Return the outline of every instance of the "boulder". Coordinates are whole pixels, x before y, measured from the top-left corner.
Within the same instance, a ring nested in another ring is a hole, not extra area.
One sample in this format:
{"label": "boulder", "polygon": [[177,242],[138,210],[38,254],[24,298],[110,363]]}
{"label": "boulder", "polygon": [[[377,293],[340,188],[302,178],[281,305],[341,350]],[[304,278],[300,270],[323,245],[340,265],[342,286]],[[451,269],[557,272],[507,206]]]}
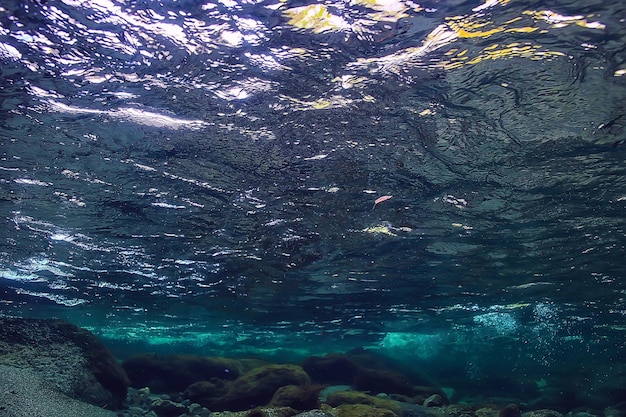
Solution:
{"label": "boulder", "polygon": [[237,360],[219,357],[207,357],[191,355],[174,355],[162,356],[149,353],[134,356],[124,361],[122,365],[130,379],[132,386],[136,388],[149,387],[153,392],[166,393],[171,393],[183,391],[189,386],[199,381],[207,381],[216,378],[220,380],[233,380],[237,378],[244,372],[254,366],[258,366],[262,363],[258,361]]}
{"label": "boulder", "polygon": [[278,388],[274,394],[270,402],[269,406],[287,406],[299,410],[308,410],[317,408],[319,405],[319,399],[320,393],[324,387],[321,385],[289,385]]}
{"label": "boulder", "polygon": [[499,417],[521,417],[521,413],[518,406],[512,403],[507,405],[499,412]]}
{"label": "boulder", "polygon": [[215,378],[209,381],[199,381],[192,384],[182,393],[182,397],[191,401],[197,402],[205,405],[211,402],[211,399],[223,396],[228,391],[227,381],[224,381]]}
{"label": "boulder", "polygon": [[[443,405],[444,405],[444,401],[443,397],[439,394],[433,394],[424,400],[423,405],[426,407],[439,407]],[[517,416],[502,415],[499,417],[520,417],[519,415]]]}
{"label": "boulder", "polygon": [[62,320],[44,320],[0,317],[0,364],[17,368],[27,369],[47,384],[51,389],[55,389],[68,397],[109,409],[119,408],[126,397],[129,381],[124,371],[110,352],[92,333]]}
{"label": "boulder", "polygon": [[351,405],[358,404],[370,406],[378,409],[382,409],[390,411],[395,415],[402,415],[402,409],[398,402],[385,398],[372,396],[356,391],[337,391],[339,392],[334,392],[328,395],[327,404],[333,407],[339,407],[345,405]]}
{"label": "boulder", "polygon": [[150,410],[154,411],[159,417],[177,417],[183,415],[189,411],[188,407],[170,400],[164,399],[157,399],[150,404]]}
{"label": "boulder", "polygon": [[226,381],[222,386],[216,386],[215,381],[207,381],[190,386],[182,395],[212,410],[243,411],[268,404],[278,389],[285,386],[294,385],[303,387],[310,385],[310,378],[299,365],[268,365],[253,369],[233,381]]}
{"label": "boulder", "polygon": [[331,353],[321,357],[310,357],[305,360],[302,366],[313,381],[324,384],[336,385],[345,384],[349,385],[352,384],[358,370],[358,365],[344,354],[336,353]]}
{"label": "boulder", "polygon": [[409,396],[413,396],[417,394],[407,376],[395,371],[389,370],[380,370],[365,368],[360,368],[356,374],[353,383],[354,389],[362,391],[367,391],[373,394],[384,393],[388,394],[393,393]]}
{"label": "boulder", "polygon": [[[315,383],[334,385],[339,385],[343,384],[351,386],[356,390],[368,392],[372,394],[385,393],[383,394],[403,396],[408,400],[421,403],[432,394],[438,394],[447,399],[445,393],[427,376],[414,370],[408,375],[400,364],[378,353],[372,352],[366,349],[353,349],[345,354],[333,353],[320,357],[309,357],[303,363],[302,367],[310,376]],[[428,385],[423,385],[426,381]]]}

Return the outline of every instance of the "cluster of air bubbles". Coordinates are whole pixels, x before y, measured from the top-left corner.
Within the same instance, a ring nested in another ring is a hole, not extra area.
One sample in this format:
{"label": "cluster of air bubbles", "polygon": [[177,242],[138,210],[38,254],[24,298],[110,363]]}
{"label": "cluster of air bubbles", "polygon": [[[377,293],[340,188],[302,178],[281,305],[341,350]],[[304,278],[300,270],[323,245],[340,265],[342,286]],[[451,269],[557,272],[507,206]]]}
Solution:
{"label": "cluster of air bubbles", "polygon": [[514,333],[519,329],[519,325],[515,317],[511,313],[505,312],[488,312],[490,313],[481,314],[474,317],[473,321],[494,332],[499,336],[506,336]]}
{"label": "cluster of air bubbles", "polygon": [[531,339],[529,342],[534,348],[535,352],[534,359],[543,366],[549,366],[553,360],[553,355],[556,350],[558,341],[559,333],[561,329],[561,321],[559,317],[559,310],[554,304],[548,303],[538,303],[533,309],[533,321]]}

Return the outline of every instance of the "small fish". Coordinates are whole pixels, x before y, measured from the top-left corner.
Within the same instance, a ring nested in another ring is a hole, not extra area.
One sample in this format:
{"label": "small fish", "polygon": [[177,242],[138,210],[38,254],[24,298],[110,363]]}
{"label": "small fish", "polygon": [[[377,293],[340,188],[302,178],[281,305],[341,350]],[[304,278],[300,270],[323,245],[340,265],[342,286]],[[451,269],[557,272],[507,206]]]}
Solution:
{"label": "small fish", "polygon": [[393,197],[390,195],[384,195],[386,196],[382,196],[376,199],[372,208],[372,210],[380,203],[390,199]]}

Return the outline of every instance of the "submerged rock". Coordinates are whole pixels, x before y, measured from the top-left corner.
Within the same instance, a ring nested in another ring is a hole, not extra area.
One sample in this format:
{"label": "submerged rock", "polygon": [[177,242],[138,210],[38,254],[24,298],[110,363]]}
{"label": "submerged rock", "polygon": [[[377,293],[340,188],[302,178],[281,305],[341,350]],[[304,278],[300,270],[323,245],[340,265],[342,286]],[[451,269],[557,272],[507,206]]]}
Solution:
{"label": "submerged rock", "polygon": [[309,374],[313,381],[318,382],[323,384],[338,385],[344,384],[351,385],[359,368],[357,364],[345,355],[338,353],[331,353],[321,357],[317,357],[313,356],[306,359],[301,367]]}
{"label": "submerged rock", "polygon": [[521,417],[521,413],[517,405],[513,404],[509,404],[503,408],[499,413],[499,417]]}
{"label": "submerged rock", "polygon": [[62,320],[44,320],[13,318],[0,318],[0,364],[7,366],[29,370],[51,389],[55,389],[66,396],[99,406],[114,409],[120,407],[126,396],[129,381],[124,371],[110,352],[92,333]]}
{"label": "submerged rock", "polygon": [[395,413],[390,410],[376,407],[370,405],[360,404],[346,404],[338,407],[333,410],[337,417],[397,417],[400,415]]}
{"label": "submerged rock", "polygon": [[333,407],[339,407],[345,405],[352,405],[356,404],[367,405],[379,409],[389,410],[395,415],[402,415],[402,409],[398,402],[385,398],[371,396],[361,392],[355,391],[337,391],[339,392],[334,392],[328,395],[327,404]]}
{"label": "submerged rock", "polygon": [[148,387],[155,392],[169,393],[182,391],[192,384],[201,381],[205,381],[215,378],[222,380],[234,380],[253,366],[258,366],[261,361],[250,361],[230,359],[219,357],[206,357],[190,355],[177,355],[161,356],[154,354],[147,353],[134,356],[125,361],[122,365],[135,388]]}
{"label": "submerged rock", "polygon": [[302,366],[314,382],[322,384],[337,385],[346,384],[357,390],[375,394],[387,394],[403,400],[420,404],[433,394],[439,394],[446,403],[447,401],[446,394],[427,376],[413,369],[410,375],[401,370],[401,365],[384,356],[365,349],[353,349],[345,354],[333,353],[320,357],[310,357],[305,360]]}
{"label": "submerged rock", "polygon": [[[439,394],[434,394],[430,396],[423,402],[423,406],[430,407],[438,407],[443,405],[444,401],[443,397]],[[514,417],[512,416],[501,416],[504,417]]]}
{"label": "submerged rock", "polygon": [[238,411],[266,405],[271,401],[278,388],[293,385],[302,387],[310,385],[310,379],[306,372],[299,366],[293,365],[266,365],[252,370],[233,381],[222,382],[214,380],[195,383],[184,392],[183,396],[199,403],[213,410],[223,410]]}
{"label": "submerged rock", "polygon": [[314,409],[319,406],[319,401],[320,393],[325,386],[319,385],[289,385],[278,388],[274,394],[269,405],[272,406],[288,406],[298,410],[309,410]]}
{"label": "submerged rock", "polygon": [[170,400],[157,399],[150,405],[150,409],[156,413],[160,417],[177,417],[186,413],[190,410],[182,404],[174,402]]}
{"label": "submerged rock", "polygon": [[383,393],[395,393],[410,396],[418,394],[414,389],[407,376],[392,370],[380,370],[364,368],[363,367],[358,370],[355,376],[353,383],[354,388],[361,391],[367,391],[374,394]]}

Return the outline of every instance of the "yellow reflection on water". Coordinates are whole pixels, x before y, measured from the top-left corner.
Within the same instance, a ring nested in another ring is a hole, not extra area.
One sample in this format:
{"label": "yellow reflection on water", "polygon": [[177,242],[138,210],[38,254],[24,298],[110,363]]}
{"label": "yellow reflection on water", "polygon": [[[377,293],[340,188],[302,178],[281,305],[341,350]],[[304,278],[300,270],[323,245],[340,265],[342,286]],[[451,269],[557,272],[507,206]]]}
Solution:
{"label": "yellow reflection on water", "polygon": [[327,6],[320,4],[312,4],[312,5],[297,7],[289,9],[284,12],[285,16],[289,18],[288,24],[298,28],[309,29],[316,33],[321,33],[331,31],[340,31],[350,28],[350,25],[340,16],[330,13]]}
{"label": "yellow reflection on water", "polygon": [[[289,107],[296,110],[324,110],[352,105],[356,101],[376,101],[364,91],[379,75],[386,76],[393,74],[410,82],[413,73],[418,77],[422,70],[452,71],[486,62],[507,59],[545,60],[566,57],[568,52],[560,50],[553,37],[568,36],[557,32],[573,26],[591,31],[605,30],[605,26],[593,15],[564,16],[550,10],[511,10],[508,0],[487,0],[467,14],[446,17],[427,34],[405,48],[392,50],[382,55],[357,56],[344,67],[345,73],[337,74],[332,80],[334,87],[323,96],[306,99],[282,96],[283,101],[289,103]],[[288,24],[295,28],[307,30],[317,34],[332,32],[351,32],[357,35],[372,34],[363,38],[374,42],[379,31],[388,31],[392,26],[386,23],[382,27],[378,22],[410,21],[418,16],[429,16],[435,9],[424,9],[409,0],[351,0],[350,4],[342,3],[315,4],[287,9],[282,13],[289,19]],[[332,59],[335,50],[329,46],[317,59]],[[361,91],[361,97],[341,97],[347,89]],[[613,73],[617,77],[626,75],[626,70],[619,68]],[[306,59],[307,53],[291,56],[296,59]],[[384,40],[393,43],[393,36],[403,35],[397,32],[390,38],[385,36]],[[585,44],[591,49],[594,45]]]}

